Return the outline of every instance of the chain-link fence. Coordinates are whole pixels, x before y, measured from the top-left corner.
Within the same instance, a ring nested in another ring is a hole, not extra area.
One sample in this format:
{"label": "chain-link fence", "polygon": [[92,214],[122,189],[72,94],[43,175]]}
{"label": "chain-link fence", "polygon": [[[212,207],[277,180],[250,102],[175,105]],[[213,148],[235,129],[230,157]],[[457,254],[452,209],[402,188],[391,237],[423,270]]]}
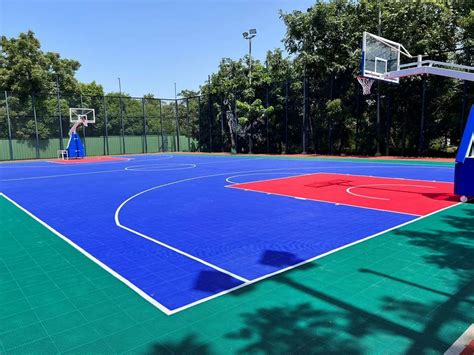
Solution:
{"label": "chain-link fence", "polygon": [[[290,79],[258,87],[252,92],[221,92],[213,90],[199,96],[175,99],[162,99],[151,97],[136,98],[116,95],[96,96],[77,95],[73,96],[56,95],[20,95],[4,92],[0,98],[0,160],[55,158],[59,149],[65,149],[68,143],[70,126],[69,108],[94,108],[96,117],[95,123],[79,129],[88,156],[167,152],[231,152],[233,137],[237,153],[298,154],[302,153],[367,155],[440,156],[453,156],[460,139],[469,107],[474,101],[474,87],[472,83],[436,77],[418,77],[407,79],[400,85],[382,83],[373,85],[371,96],[364,96],[357,82],[332,75],[322,82],[313,82],[306,78]],[[228,117],[235,117],[241,128],[238,134],[232,135]],[[252,106],[256,106],[263,114],[255,115]],[[250,109],[242,108],[242,102],[249,104]]]}

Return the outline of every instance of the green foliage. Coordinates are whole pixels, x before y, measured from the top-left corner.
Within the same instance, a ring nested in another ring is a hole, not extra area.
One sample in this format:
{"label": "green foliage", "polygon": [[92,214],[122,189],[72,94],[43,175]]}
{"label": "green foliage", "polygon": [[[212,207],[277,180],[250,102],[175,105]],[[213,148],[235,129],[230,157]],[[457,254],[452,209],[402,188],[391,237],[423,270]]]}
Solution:
{"label": "green foliage", "polygon": [[44,53],[41,49],[39,41],[31,30],[26,33],[22,33],[16,38],[8,38],[3,35],[0,39],[2,51],[0,58],[0,88],[3,90],[13,91],[22,96],[31,94],[48,93],[52,92],[56,85],[56,74],[59,78],[60,88],[64,93],[71,93],[77,90],[79,84],[77,80],[74,76],[80,65],[78,61],[61,58],[58,53],[48,52]]}

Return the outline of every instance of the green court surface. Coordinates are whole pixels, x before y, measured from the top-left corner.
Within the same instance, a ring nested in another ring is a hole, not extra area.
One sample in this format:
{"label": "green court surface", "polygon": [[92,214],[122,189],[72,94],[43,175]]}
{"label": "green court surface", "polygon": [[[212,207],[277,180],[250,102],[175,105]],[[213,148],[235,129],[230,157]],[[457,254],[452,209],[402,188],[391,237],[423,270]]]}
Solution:
{"label": "green court surface", "polygon": [[416,354],[445,352],[474,320],[474,204],[458,205],[404,227],[342,250],[301,267],[169,316],[165,315],[129,288],[2,197],[0,198],[0,353],[11,354],[38,353],[188,353],[211,354],[234,353],[304,353],[373,354],[406,353]]}

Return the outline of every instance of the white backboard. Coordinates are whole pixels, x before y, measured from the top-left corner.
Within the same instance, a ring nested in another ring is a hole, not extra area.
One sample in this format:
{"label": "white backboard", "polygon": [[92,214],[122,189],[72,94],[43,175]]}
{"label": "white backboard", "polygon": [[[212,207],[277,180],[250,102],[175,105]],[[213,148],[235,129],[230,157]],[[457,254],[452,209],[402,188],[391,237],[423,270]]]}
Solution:
{"label": "white backboard", "polygon": [[367,32],[364,32],[363,36],[362,55],[362,76],[364,77],[395,83],[399,83],[399,78],[388,78],[384,77],[386,73],[400,70],[400,54],[402,51],[406,51],[401,44]]}
{"label": "white backboard", "polygon": [[84,118],[86,119],[86,123],[95,123],[95,111],[94,109],[86,108],[71,108],[69,109],[70,117],[70,122],[73,123],[77,122],[80,118]]}

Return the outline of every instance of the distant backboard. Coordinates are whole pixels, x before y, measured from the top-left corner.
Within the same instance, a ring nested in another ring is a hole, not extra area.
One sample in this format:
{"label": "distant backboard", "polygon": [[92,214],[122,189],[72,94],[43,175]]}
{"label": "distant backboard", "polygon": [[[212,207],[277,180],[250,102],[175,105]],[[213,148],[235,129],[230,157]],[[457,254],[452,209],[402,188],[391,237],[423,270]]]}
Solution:
{"label": "distant backboard", "polygon": [[94,109],[86,108],[71,108],[69,109],[70,117],[70,122],[73,123],[77,122],[80,119],[84,119],[86,124],[91,123],[95,123],[95,111]]}
{"label": "distant backboard", "polygon": [[385,73],[396,71],[400,69],[400,53],[404,53],[406,51],[401,44],[367,32],[363,32],[362,59],[362,76],[364,77],[396,83],[399,83],[399,78],[388,78],[384,77]]}

